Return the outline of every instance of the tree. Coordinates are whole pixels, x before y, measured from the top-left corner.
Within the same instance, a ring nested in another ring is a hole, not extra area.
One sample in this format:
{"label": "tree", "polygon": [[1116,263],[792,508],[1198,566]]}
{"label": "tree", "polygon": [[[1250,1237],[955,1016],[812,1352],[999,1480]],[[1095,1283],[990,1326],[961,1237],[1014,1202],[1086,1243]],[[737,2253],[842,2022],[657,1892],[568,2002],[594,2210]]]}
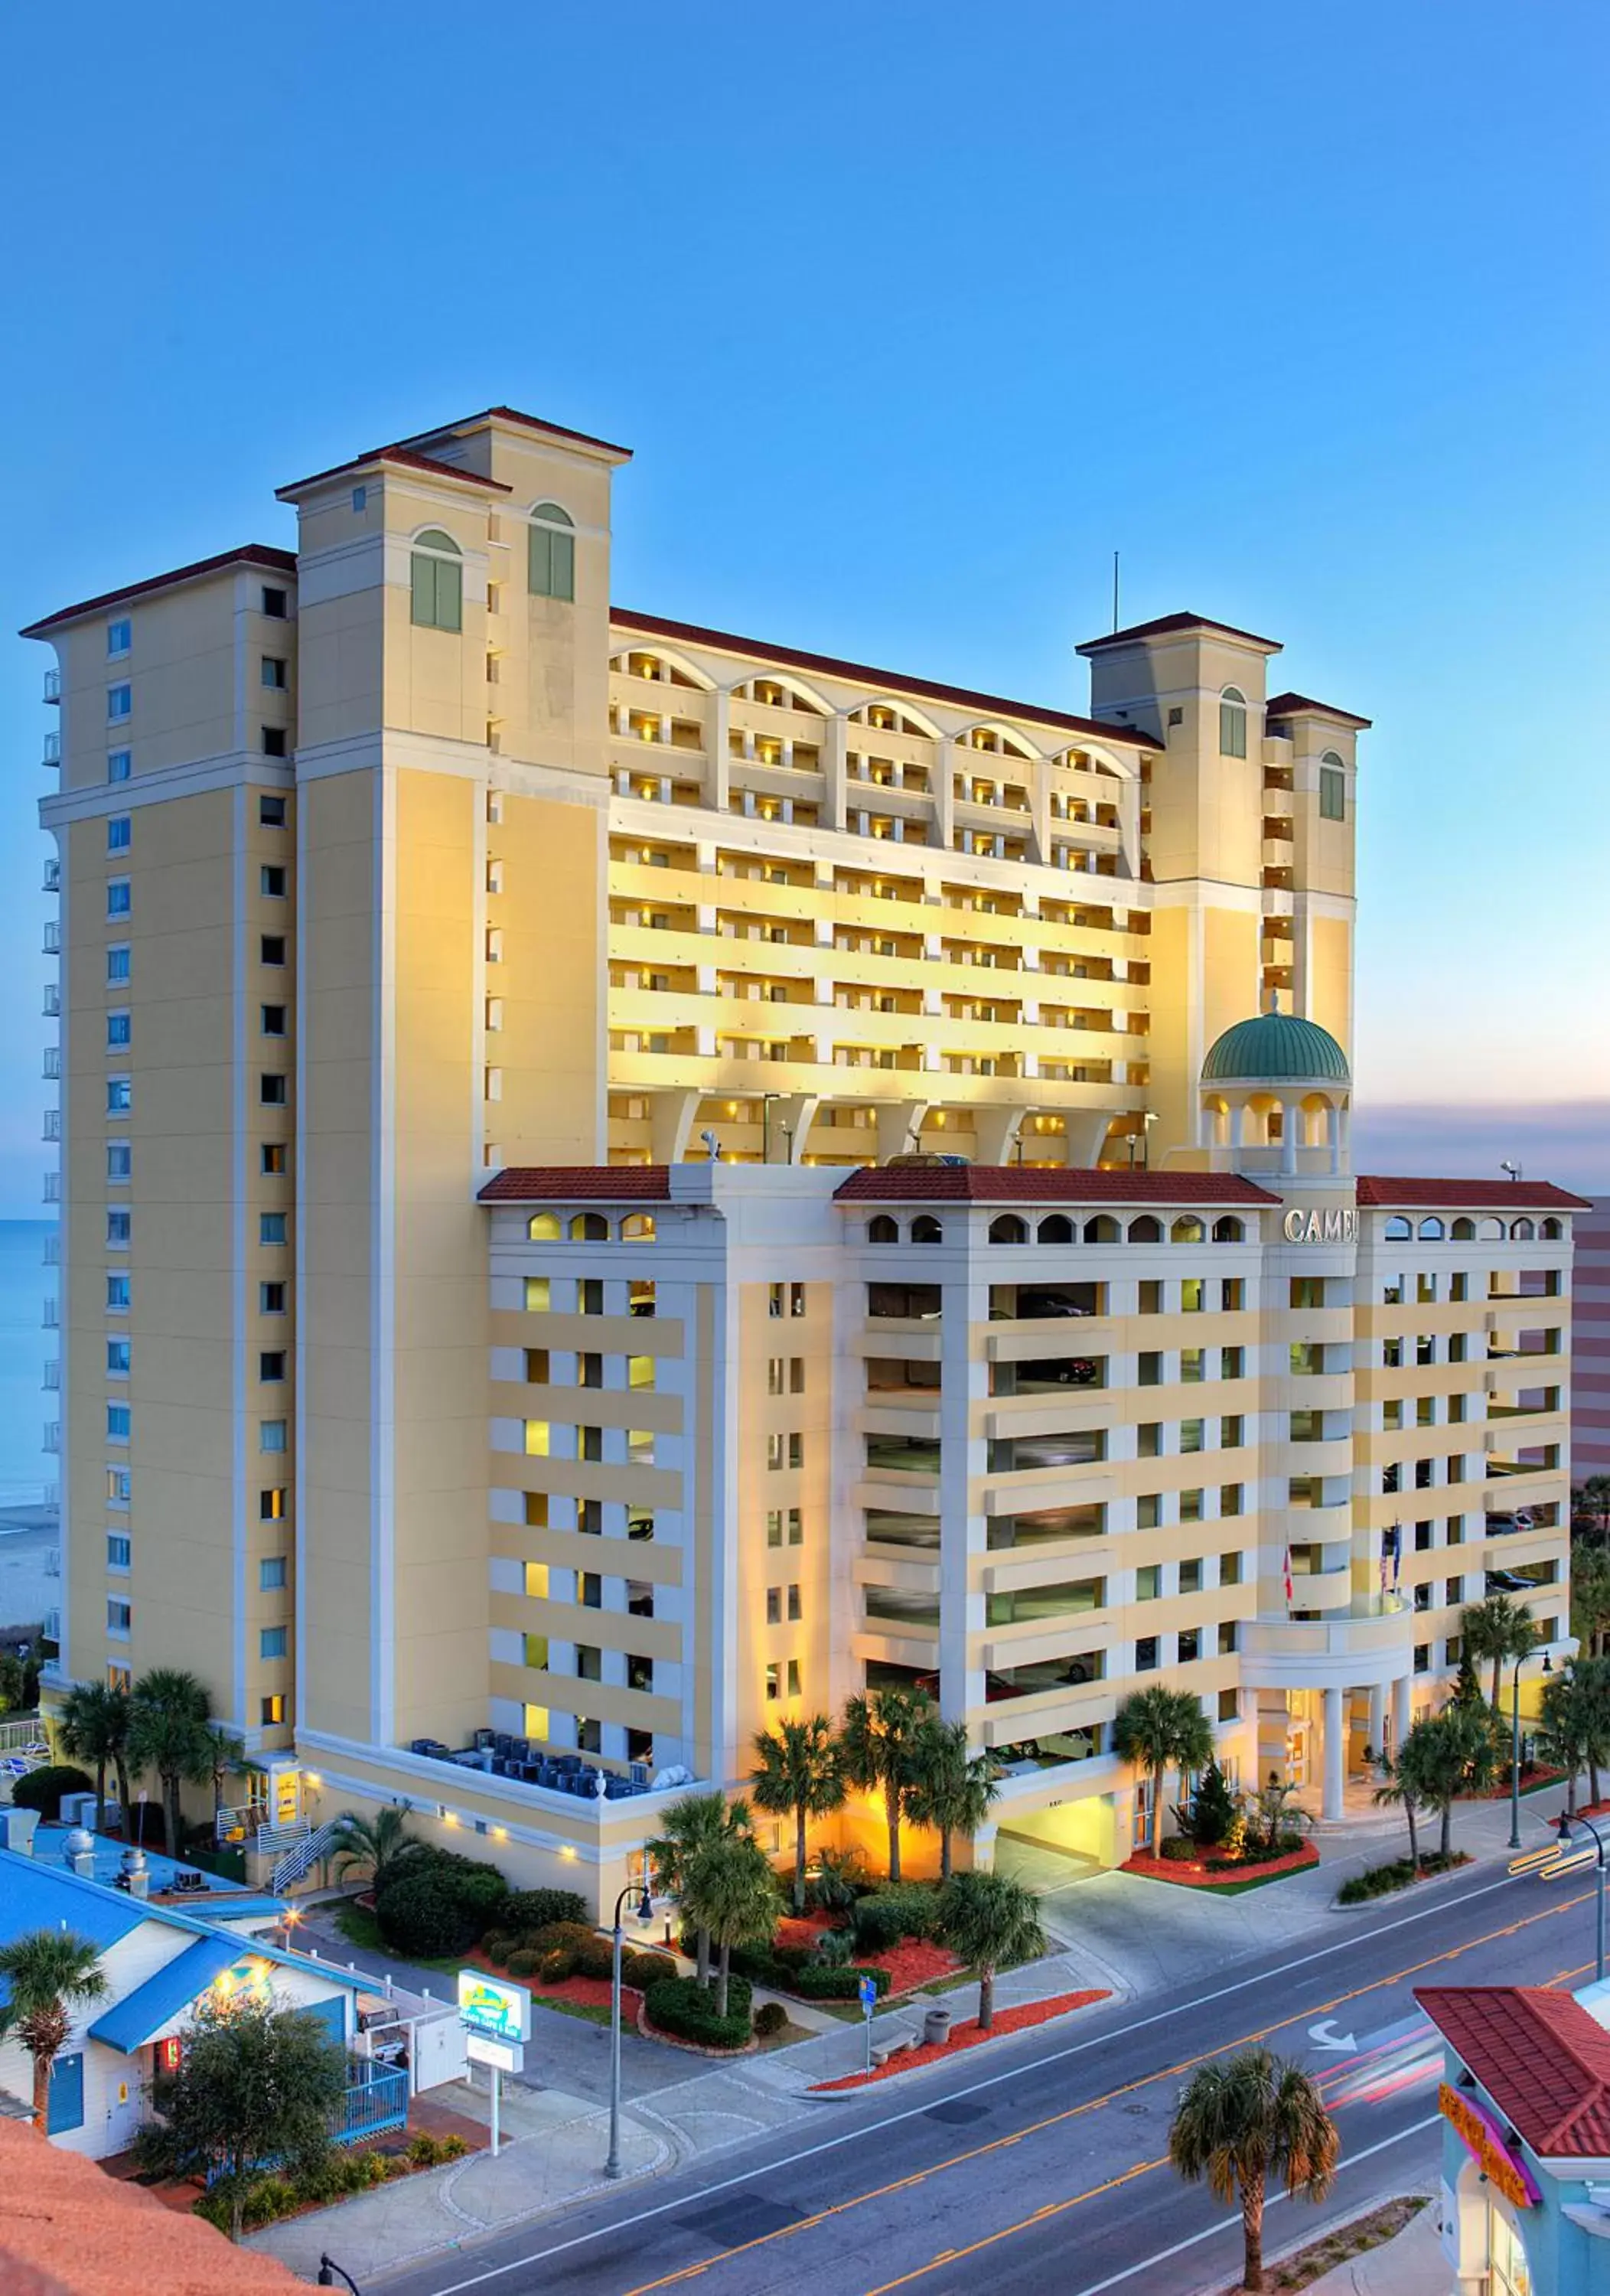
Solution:
{"label": "tree", "polygon": [[1114,1725],[1114,1745],[1119,1758],[1149,1772],[1152,1782],[1152,1856],[1161,1855],[1165,1780],[1170,1767],[1184,1771],[1202,1768],[1214,1756],[1214,1736],[1197,1698],[1189,1693],[1171,1690],[1158,1685],[1132,1693],[1118,1710]]}
{"label": "tree", "polygon": [[213,1823],[215,1841],[217,1835],[224,1806],[225,1785],[229,1776],[244,1776],[252,1766],[248,1762],[243,1741],[231,1733],[215,1727],[212,1732],[211,1780],[213,1793]]}
{"label": "tree", "polygon": [[1202,1773],[1189,1814],[1190,1837],[1199,1848],[1212,1849],[1225,1841],[1238,1813],[1238,1799],[1215,1759],[1209,1761]]}
{"label": "tree", "polygon": [[1304,1810],[1293,1805],[1300,1789],[1295,1782],[1281,1778],[1278,1771],[1271,1771],[1266,1784],[1251,1797],[1246,1821],[1246,1845],[1249,1851],[1260,1850],[1271,1858],[1279,1853],[1281,1837],[1312,1822]]}
{"label": "tree", "polygon": [[1189,2182],[1205,2179],[1215,2198],[1227,2206],[1240,2202],[1244,2237],[1243,2287],[1249,2292],[1263,2291],[1263,2226],[1268,2178],[1271,2172],[1282,2180],[1288,2196],[1322,2201],[1333,2185],[1340,2148],[1338,2131],[1325,2107],[1318,2085],[1299,2065],[1256,2047],[1230,2060],[1200,2067],[1182,2092],[1170,2128],[1169,2155],[1177,2171]]}
{"label": "tree", "polygon": [[1599,1657],[1610,1628],[1610,1553],[1598,1542],[1579,1538],[1573,1541],[1571,1554],[1571,1586],[1570,1615],[1571,1630],[1584,1646],[1585,1656]]}
{"label": "tree", "polygon": [[63,1750],[78,1760],[94,1766],[98,1830],[105,1824],[105,1783],[109,1766],[115,1771],[126,1835],[129,1826],[130,1797],[128,1767],[128,1747],[132,1717],[131,1701],[126,1690],[102,1683],[89,1682],[74,1686],[63,1702],[57,1733]]}
{"label": "tree", "polygon": [[1570,1677],[1581,1697],[1580,1723],[1582,1734],[1582,1759],[1589,1771],[1590,1808],[1596,1806],[1600,1799],[1599,1773],[1610,1761],[1610,1658],[1579,1658],[1571,1662]]}
{"label": "tree", "polygon": [[1418,1874],[1419,1867],[1418,1818],[1423,1805],[1421,1791],[1413,1764],[1406,1776],[1400,1764],[1391,1767],[1386,1780],[1374,1791],[1373,1800],[1377,1805],[1400,1807],[1403,1812],[1410,1837],[1410,1863]]}
{"label": "tree", "polygon": [[205,2169],[222,2183],[230,2198],[232,2238],[239,2242],[252,2171],[271,2161],[302,2173],[317,2167],[330,2148],[334,2117],[343,2103],[346,2087],[345,2052],[321,2020],[306,2012],[246,1997],[223,2003],[207,1997],[196,2007],[178,2068],[157,2078],[152,2096],[162,2124],[142,2131],[138,2150],[147,2169],[186,2175]]}
{"label": "tree", "polygon": [[986,1752],[969,1757],[965,1724],[945,1722],[932,1717],[919,1733],[913,1757],[913,1776],[905,1796],[906,1813],[913,1823],[939,1832],[941,1849],[940,1874],[942,1884],[952,1878],[952,1837],[958,1833],[971,1840],[1000,1793],[996,1767]]}
{"label": "tree", "polygon": [[1591,1693],[1576,1677],[1575,1668],[1570,1666],[1544,1682],[1541,1702],[1540,1749],[1545,1759],[1565,1770],[1567,1777],[1566,1816],[1575,1816],[1578,1774],[1587,1758],[1591,1727]]}
{"label": "tree", "polygon": [[406,1812],[394,1805],[383,1805],[371,1819],[352,1811],[341,1812],[335,1822],[339,1831],[331,1842],[335,1872],[339,1879],[356,1868],[367,1868],[371,1892],[376,1898],[405,1872],[415,1870],[429,1855],[429,1845],[409,1829]]}
{"label": "tree", "polygon": [[33,2061],[33,2120],[40,2132],[47,2131],[51,2069],[70,2030],[73,2009],[104,1997],[109,1988],[94,1944],[70,1931],[41,1929],[23,1933],[0,1949],[0,1980],[4,1980],[5,1998],[0,2002],[0,2035],[14,2031]]}
{"label": "tree", "polygon": [[1524,1657],[1534,1647],[1535,1633],[1531,1609],[1503,1593],[1495,1593],[1464,1609],[1461,1615],[1461,1642],[1477,1661],[1491,1661],[1492,1669],[1491,1703],[1495,1712],[1500,1710],[1502,1669],[1507,1661]]}
{"label": "tree", "polygon": [[1600,1472],[1587,1478],[1582,1488],[1582,1496],[1589,1509],[1598,1515],[1601,1535],[1610,1530],[1610,1474]]}
{"label": "tree", "polygon": [[882,1792],[888,1841],[887,1877],[892,1883],[901,1881],[900,1820],[905,1810],[908,1791],[916,1780],[917,1749],[920,1734],[936,1711],[928,1693],[916,1687],[887,1686],[853,1696],[846,1702],[840,1742],[846,1780],[862,1790]]}
{"label": "tree", "polygon": [[157,1669],[140,1677],[133,1691],[128,1755],[132,1766],[156,1770],[162,1789],[166,1847],[168,1856],[177,1857],[182,1831],[181,1786],[184,1783],[210,1784],[215,1759],[208,1692],[195,1675],[180,1669]]}
{"label": "tree", "polygon": [[0,1712],[33,1713],[37,1706],[39,1665],[37,1659],[30,1655],[26,1659],[11,1651],[0,1652]]}
{"label": "tree", "polygon": [[758,1765],[750,1775],[756,1807],[770,1816],[793,1816],[796,1823],[796,1856],[793,1889],[795,1912],[802,1915],[805,1908],[805,1869],[808,1820],[840,1808],[846,1793],[842,1764],[830,1717],[819,1713],[802,1720],[784,1719],[774,1731],[759,1733],[753,1741]]}
{"label": "tree", "polygon": [[753,1829],[748,1803],[740,1798],[729,1804],[720,1792],[684,1796],[666,1812],[664,1833],[646,1845],[646,1858],[660,1890],[679,1899],[696,1933],[697,1976],[701,1986],[708,1986],[711,1939],[709,1928],[689,1903],[688,1882],[696,1858],[712,1843],[733,1836],[752,1836]]}
{"label": "tree", "polygon": [[993,2026],[994,1979],[999,1967],[1036,1956],[1046,1949],[1036,1898],[1031,1891],[1006,1875],[977,1870],[956,1875],[944,1885],[940,1899],[941,1936],[962,1961],[977,1969],[979,1979],[978,2026],[986,2033]]}
{"label": "tree", "polygon": [[1418,1800],[1439,1812],[1441,1821],[1439,1855],[1446,1861],[1451,1855],[1451,1810],[1457,1798],[1491,1784],[1498,1765],[1491,1718],[1451,1707],[1436,1717],[1423,1717],[1413,1725],[1399,1751],[1395,1775],[1412,1787]]}
{"label": "tree", "polygon": [[731,1952],[733,1947],[762,1940],[771,1942],[780,1911],[775,1878],[764,1852],[751,1833],[727,1833],[706,1841],[691,1854],[683,1874],[682,1898],[684,1913],[709,1935],[719,1954],[716,1995],[716,2015],[725,2017],[727,2011]]}
{"label": "tree", "polygon": [[1454,1686],[1450,1698],[1450,1705],[1459,1708],[1486,1708],[1486,1702],[1481,1688],[1473,1656],[1467,1644],[1461,1644],[1461,1652]]}

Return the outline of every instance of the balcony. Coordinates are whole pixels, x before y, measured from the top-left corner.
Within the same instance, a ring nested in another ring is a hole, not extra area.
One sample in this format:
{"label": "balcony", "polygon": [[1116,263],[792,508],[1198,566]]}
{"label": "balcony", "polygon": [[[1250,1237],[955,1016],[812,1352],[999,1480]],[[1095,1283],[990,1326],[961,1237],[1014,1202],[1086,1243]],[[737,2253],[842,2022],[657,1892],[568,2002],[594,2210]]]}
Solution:
{"label": "balcony", "polygon": [[61,1012],[61,996],[59,983],[45,984],[43,994],[42,1016],[48,1018],[59,1018]]}
{"label": "balcony", "polygon": [[1257,1618],[1244,1625],[1242,1678],[1248,1689],[1353,1688],[1384,1684],[1408,1674],[1411,1669],[1415,1615],[1402,1595],[1383,1595],[1355,1598],[1345,1612],[1317,1621]]}
{"label": "balcony", "polygon": [[47,1143],[60,1143],[61,1136],[61,1111],[58,1109],[50,1109],[44,1111],[43,1119],[42,1139]]}
{"label": "balcony", "polygon": [[59,857],[51,857],[44,863],[42,890],[47,893],[58,893],[61,889],[61,865]]}
{"label": "balcony", "polygon": [[55,1455],[60,1453],[61,1448],[61,1423],[57,1421],[45,1423],[41,1449],[48,1454]]}
{"label": "balcony", "polygon": [[42,699],[46,705],[58,705],[61,698],[61,673],[59,668],[46,668],[44,674]]}
{"label": "balcony", "polygon": [[59,921],[53,920],[46,922],[43,929],[42,951],[45,955],[60,955],[61,949],[61,926]]}
{"label": "balcony", "polygon": [[43,1051],[41,1076],[45,1081],[59,1081],[61,1076],[61,1058],[60,1046],[48,1046]]}
{"label": "balcony", "polygon": [[53,731],[44,735],[41,763],[45,768],[59,768],[61,761],[61,734]]}

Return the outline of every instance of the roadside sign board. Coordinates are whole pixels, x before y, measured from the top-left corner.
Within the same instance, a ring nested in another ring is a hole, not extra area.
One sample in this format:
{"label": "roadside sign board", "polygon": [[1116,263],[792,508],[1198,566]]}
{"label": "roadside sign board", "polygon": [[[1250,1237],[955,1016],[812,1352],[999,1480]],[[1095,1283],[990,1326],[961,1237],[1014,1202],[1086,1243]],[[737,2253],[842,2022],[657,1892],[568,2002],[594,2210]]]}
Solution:
{"label": "roadside sign board", "polygon": [[860,1999],[864,2015],[869,2019],[872,2016],[877,2000],[877,1987],[874,1979],[869,1975],[863,1975],[860,1981]]}
{"label": "roadside sign board", "polygon": [[528,1988],[492,1976],[478,1969],[461,1969],[458,1980],[458,2005],[460,2021],[470,2031],[507,2043],[524,2043],[531,2035],[531,1997]]}
{"label": "roadside sign board", "polygon": [[519,2073],[524,2069],[524,2048],[521,2043],[502,2041],[471,2030],[466,2038],[466,2054],[470,2062],[487,2064],[502,2072]]}

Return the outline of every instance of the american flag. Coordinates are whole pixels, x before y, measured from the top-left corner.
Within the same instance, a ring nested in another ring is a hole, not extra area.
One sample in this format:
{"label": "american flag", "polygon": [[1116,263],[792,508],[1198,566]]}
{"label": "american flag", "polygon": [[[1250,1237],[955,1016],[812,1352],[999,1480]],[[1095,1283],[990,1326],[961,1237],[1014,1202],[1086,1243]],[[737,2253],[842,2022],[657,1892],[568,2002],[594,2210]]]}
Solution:
{"label": "american flag", "polygon": [[1284,1584],[1285,1596],[1289,1606],[1294,1597],[1294,1585],[1291,1550],[1288,1544],[1285,1549],[1284,1561]]}

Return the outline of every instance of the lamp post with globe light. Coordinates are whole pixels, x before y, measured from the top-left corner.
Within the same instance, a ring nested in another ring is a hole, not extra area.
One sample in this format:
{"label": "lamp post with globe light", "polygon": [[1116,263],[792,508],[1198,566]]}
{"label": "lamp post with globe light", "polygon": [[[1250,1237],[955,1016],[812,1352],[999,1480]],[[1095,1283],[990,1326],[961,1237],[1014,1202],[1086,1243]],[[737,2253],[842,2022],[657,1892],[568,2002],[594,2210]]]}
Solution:
{"label": "lamp post with globe light", "polygon": [[635,1899],[638,1919],[645,1924],[652,1919],[653,1907],[649,1876],[640,1884],[629,1884],[618,1893],[614,1912],[610,2040],[609,2144],[604,2172],[607,2178],[618,2179],[623,2173],[620,2154],[622,1965],[623,1958],[623,1912],[628,1898]]}
{"label": "lamp post with globe light", "polygon": [[1561,1852],[1573,1846],[1573,1828],[1578,1825],[1585,1827],[1596,1844],[1597,1896],[1596,1936],[1596,1978],[1602,1983],[1606,1974],[1606,1845],[1605,1838],[1592,1821],[1579,1814],[1574,1817],[1562,1812],[1556,1827]]}

